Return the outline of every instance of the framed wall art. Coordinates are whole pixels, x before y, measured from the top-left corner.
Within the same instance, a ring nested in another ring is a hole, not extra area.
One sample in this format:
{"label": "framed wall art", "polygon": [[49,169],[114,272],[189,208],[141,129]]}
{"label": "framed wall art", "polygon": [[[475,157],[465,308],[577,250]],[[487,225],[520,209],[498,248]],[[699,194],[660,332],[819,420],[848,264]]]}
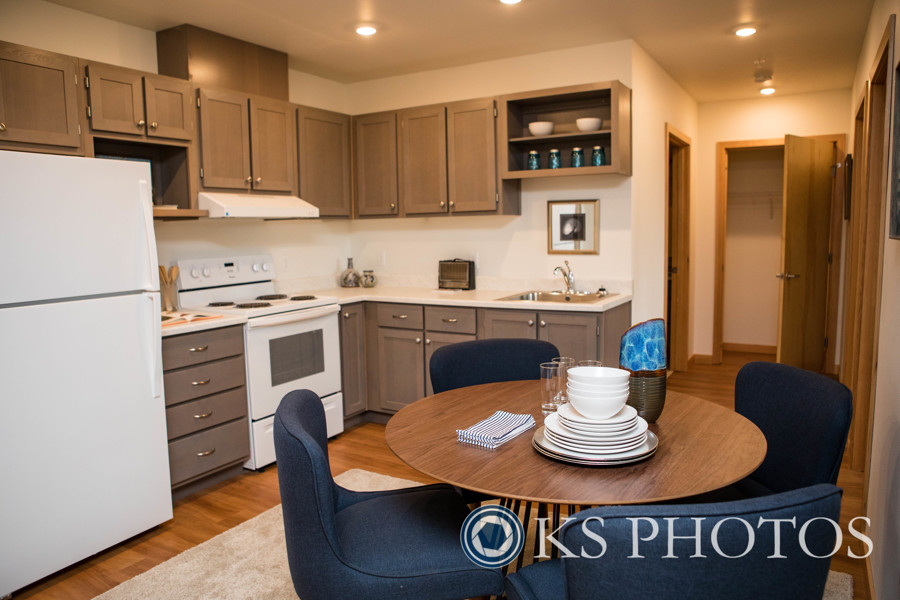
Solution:
{"label": "framed wall art", "polygon": [[598,200],[555,200],[548,202],[548,219],[547,223],[548,237],[548,254],[599,254],[599,205]]}

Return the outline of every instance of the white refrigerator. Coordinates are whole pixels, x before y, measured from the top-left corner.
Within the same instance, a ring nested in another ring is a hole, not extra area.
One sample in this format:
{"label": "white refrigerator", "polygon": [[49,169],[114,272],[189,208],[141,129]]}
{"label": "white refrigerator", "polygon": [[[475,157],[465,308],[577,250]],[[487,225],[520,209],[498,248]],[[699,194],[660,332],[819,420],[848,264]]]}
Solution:
{"label": "white refrigerator", "polygon": [[4,265],[0,290],[0,598],[16,590],[172,518],[161,360],[159,275],[152,217],[150,165],[135,162],[0,151],[0,255]]}

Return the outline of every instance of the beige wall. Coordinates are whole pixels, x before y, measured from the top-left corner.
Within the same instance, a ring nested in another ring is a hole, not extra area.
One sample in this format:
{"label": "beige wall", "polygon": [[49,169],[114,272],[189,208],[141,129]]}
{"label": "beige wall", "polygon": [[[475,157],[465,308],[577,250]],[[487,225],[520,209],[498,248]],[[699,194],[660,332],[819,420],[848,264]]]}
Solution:
{"label": "beige wall", "polygon": [[[867,513],[872,523],[869,532],[876,548],[871,558],[874,597],[878,600],[897,600],[900,596],[900,522],[896,513],[900,504],[900,369],[900,338],[897,334],[900,330],[900,240],[890,239],[887,234],[889,222],[886,217],[885,224],[881,308],[873,425],[873,433],[869,471]],[[876,0],[860,58],[853,90],[853,107],[862,96],[865,82],[876,57],[876,53],[891,14],[900,14],[900,3],[896,0]],[[890,189],[885,192],[884,214],[889,215]],[[898,58],[896,44],[898,32],[895,31],[894,69]],[[895,163],[900,157],[893,155],[891,159]],[[897,101],[891,92],[891,103]],[[852,117],[852,111],[848,110],[848,118]]]}
{"label": "beige wall", "polygon": [[847,134],[850,127],[850,90],[837,90],[828,92],[779,97],[778,95],[752,100],[700,104],[699,110],[699,143],[695,151],[696,161],[696,190],[691,218],[692,240],[691,249],[693,284],[692,288],[693,342],[693,354],[708,356],[712,354],[712,342],[714,295],[716,148],[717,142],[782,138],[786,134],[804,135]]}

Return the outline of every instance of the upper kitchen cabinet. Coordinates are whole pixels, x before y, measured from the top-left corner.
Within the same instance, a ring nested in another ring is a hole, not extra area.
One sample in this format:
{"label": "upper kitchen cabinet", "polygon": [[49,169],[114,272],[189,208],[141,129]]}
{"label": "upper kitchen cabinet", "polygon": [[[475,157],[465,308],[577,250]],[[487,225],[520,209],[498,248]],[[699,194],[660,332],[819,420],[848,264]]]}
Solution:
{"label": "upper kitchen cabinet", "polygon": [[[500,98],[499,117],[500,140],[498,146],[502,178],[515,179],[590,174],[615,174],[631,175],[631,90],[617,81],[507,95]],[[536,121],[548,121],[554,124],[552,134],[535,136],[530,133],[529,124]],[[591,131],[580,131],[576,125],[576,120],[585,117],[602,118],[601,128]],[[548,154],[551,149],[559,149],[561,164],[559,168],[548,169]],[[592,166],[591,160],[592,148],[600,146],[605,156],[602,166]],[[584,166],[572,167],[571,160],[573,148],[583,148]],[[530,151],[538,151],[540,159],[540,168],[535,170],[528,169],[528,156]]]}
{"label": "upper kitchen cabinet", "polygon": [[354,189],[356,216],[395,216],[399,214],[397,161],[397,113],[392,111],[352,117],[355,183]]}
{"label": "upper kitchen cabinet", "polygon": [[85,84],[88,100],[88,113],[92,132],[96,135],[112,133],[144,137],[155,141],[160,138],[187,141],[193,139],[193,118],[192,85],[186,80],[144,73],[119,67],[91,63],[87,65]]}
{"label": "upper kitchen cabinet", "polygon": [[447,143],[446,110],[443,105],[400,110],[398,114],[399,126],[398,137],[399,197],[402,214],[407,215],[444,213],[448,212],[447,179]]}
{"label": "upper kitchen cabinet", "polygon": [[342,114],[299,105],[297,112],[299,179],[300,197],[318,207],[322,217],[352,217],[350,141],[350,116]]}
{"label": "upper kitchen cabinet", "polygon": [[79,115],[77,85],[78,62],[76,58],[0,41],[0,148],[63,154],[84,154],[84,148]]}
{"label": "upper kitchen cabinet", "polygon": [[204,188],[219,188],[239,190],[295,192],[295,147],[293,109],[289,103],[262,97],[251,96],[234,92],[201,89],[199,93],[201,152],[201,183]]}

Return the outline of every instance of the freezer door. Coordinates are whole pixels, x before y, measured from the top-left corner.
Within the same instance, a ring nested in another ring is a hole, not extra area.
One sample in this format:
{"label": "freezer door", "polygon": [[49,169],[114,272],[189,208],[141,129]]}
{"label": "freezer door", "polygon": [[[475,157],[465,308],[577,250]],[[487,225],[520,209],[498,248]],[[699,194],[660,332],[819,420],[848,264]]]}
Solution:
{"label": "freezer door", "polygon": [[141,162],[47,155],[35,153],[0,151],[0,180],[4,181],[3,197],[0,203],[0,256],[7,257],[4,268],[4,285],[0,286],[0,305],[138,291],[159,290],[156,247],[152,221],[151,178],[149,165]]}
{"label": "freezer door", "polygon": [[158,294],[143,294],[0,309],[0,328],[3,332],[0,359],[0,474],[3,487],[0,500],[0,597],[172,518],[164,401],[162,392]]}

